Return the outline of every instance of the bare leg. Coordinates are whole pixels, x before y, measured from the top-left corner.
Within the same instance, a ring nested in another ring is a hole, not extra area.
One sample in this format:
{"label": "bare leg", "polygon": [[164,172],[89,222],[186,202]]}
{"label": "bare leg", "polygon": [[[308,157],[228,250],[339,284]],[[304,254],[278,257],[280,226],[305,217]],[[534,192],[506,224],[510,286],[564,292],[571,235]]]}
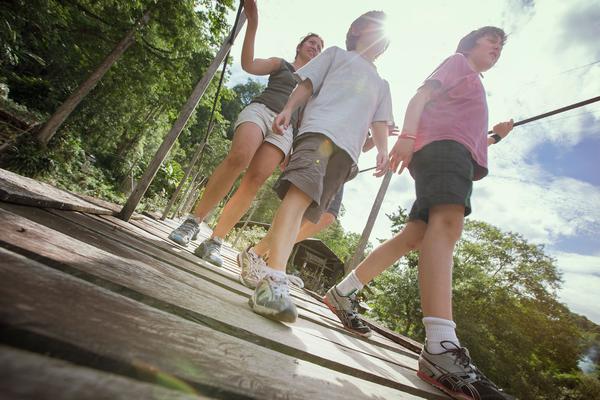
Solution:
{"label": "bare leg", "polygon": [[454,246],[461,236],[464,220],[464,206],[458,205],[439,205],[431,208],[429,214],[429,220],[425,234],[421,243],[419,265],[419,283],[422,309],[424,317],[435,317],[453,321],[452,308],[452,274]]}
{"label": "bare leg", "polygon": [[418,249],[428,226],[424,221],[409,221],[402,231],[373,250],[356,268],[356,276],[363,285],[367,284],[373,279],[390,266],[397,260],[412,250]]}
{"label": "bare leg", "polygon": [[238,188],[233,196],[226,204],[213,232],[213,236],[221,238],[225,237],[248,209],[260,188],[266,180],[273,172],[284,156],[281,150],[268,142],[264,142],[256,152]]}
{"label": "bare leg", "polygon": [[267,250],[270,250],[268,264],[271,268],[282,271],[286,270],[286,264],[299,231],[303,215],[313,200],[294,185],[290,185],[289,189],[280,206],[273,220],[272,226],[266,236],[254,247],[254,251],[260,256],[264,255]]}
{"label": "bare leg", "polygon": [[319,220],[316,224],[311,222],[307,220],[303,220],[297,237],[295,243],[297,243],[307,238],[312,237],[326,228],[333,223],[336,219],[335,215],[328,212],[324,212]]}
{"label": "bare leg", "polygon": [[247,122],[240,125],[236,130],[230,150],[226,157],[213,172],[208,182],[202,198],[194,210],[194,215],[198,221],[204,219],[209,212],[224,198],[241,172],[246,168],[257,150],[263,141],[263,136],[259,127],[255,123]]}

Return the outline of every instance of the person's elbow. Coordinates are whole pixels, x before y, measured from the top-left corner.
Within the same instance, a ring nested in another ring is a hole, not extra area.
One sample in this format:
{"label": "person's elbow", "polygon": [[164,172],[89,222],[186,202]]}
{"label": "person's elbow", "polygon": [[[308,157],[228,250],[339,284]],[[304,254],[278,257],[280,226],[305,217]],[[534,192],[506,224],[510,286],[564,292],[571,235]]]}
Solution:
{"label": "person's elbow", "polygon": [[254,63],[251,61],[246,61],[242,60],[241,65],[243,71],[250,74],[255,74],[256,70],[255,72]]}

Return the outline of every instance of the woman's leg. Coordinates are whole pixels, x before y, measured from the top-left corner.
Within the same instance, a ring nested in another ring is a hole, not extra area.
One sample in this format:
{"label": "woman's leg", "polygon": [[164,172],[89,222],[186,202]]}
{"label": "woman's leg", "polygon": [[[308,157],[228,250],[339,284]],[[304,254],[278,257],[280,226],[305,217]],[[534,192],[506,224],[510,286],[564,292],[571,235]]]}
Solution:
{"label": "woman's leg", "polygon": [[194,214],[198,222],[204,219],[209,212],[224,198],[241,172],[247,167],[257,150],[263,142],[263,135],[259,126],[251,122],[245,122],[238,126],[235,133],[229,153],[213,172],[202,197],[195,209]]}
{"label": "woman's leg", "polygon": [[225,206],[216,226],[213,232],[213,237],[217,237],[221,238],[225,237],[248,209],[260,188],[282,160],[284,156],[283,152],[279,148],[272,144],[267,142],[263,142],[256,152],[241,182],[239,187]]}
{"label": "woman's leg", "polygon": [[452,321],[452,282],[453,254],[455,245],[460,238],[463,228],[465,207],[461,205],[447,205],[433,206],[429,212],[429,220],[426,231],[421,244],[419,262],[419,283],[422,309],[424,317],[434,317]]}

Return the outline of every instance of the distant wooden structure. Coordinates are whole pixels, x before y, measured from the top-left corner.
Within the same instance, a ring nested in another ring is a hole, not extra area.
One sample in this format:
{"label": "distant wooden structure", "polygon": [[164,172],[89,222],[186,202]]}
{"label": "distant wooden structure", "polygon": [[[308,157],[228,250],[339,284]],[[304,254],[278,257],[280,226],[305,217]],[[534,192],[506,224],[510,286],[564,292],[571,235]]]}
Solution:
{"label": "distant wooden structure", "polygon": [[299,275],[304,281],[306,288],[317,293],[322,294],[344,276],[344,264],[330,248],[323,242],[319,239],[313,238],[309,238],[295,245],[288,263],[288,270],[293,269],[297,270]]}
{"label": "distant wooden structure", "polygon": [[[22,197],[0,202],[0,367],[0,392],[5,399],[122,399],[153,398],[186,399],[447,399],[444,395],[416,377],[418,344],[380,327],[370,339],[355,336],[344,330],[337,319],[320,300],[320,296],[295,288],[290,291],[299,311],[298,321],[293,324],[278,323],[254,314],[246,304],[253,291],[240,283],[235,251],[226,244],[223,249],[224,265],[220,269],[192,255],[197,241],[184,249],[166,238],[179,221],[158,221],[147,217],[127,222],[90,206],[85,212],[75,211],[79,201],[54,188],[53,195],[65,200],[33,207],[35,200],[25,200],[27,190],[34,196],[48,187],[28,179],[27,188],[9,187],[0,178],[0,190],[20,192]],[[210,230],[203,225],[198,242],[210,235]]]}

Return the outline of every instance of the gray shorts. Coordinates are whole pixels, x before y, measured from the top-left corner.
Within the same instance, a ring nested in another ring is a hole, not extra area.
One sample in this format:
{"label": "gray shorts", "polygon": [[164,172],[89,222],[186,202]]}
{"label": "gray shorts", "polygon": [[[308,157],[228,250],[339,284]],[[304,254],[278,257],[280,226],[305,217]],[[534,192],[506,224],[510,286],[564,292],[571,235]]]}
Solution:
{"label": "gray shorts", "polygon": [[331,214],[335,216],[336,220],[338,218],[342,203],[343,196],[344,190],[344,185],[342,185],[342,186],[335,195],[334,197],[329,204],[329,205],[325,211],[326,212]]}
{"label": "gray shorts", "polygon": [[450,140],[434,141],[413,154],[413,157],[409,166],[409,170],[415,181],[416,200],[409,213],[409,220],[420,220],[428,222],[430,208],[436,205],[447,204],[454,204],[465,205],[465,217],[471,213],[471,206],[470,197],[472,192],[474,172],[474,162],[468,149],[460,143]]}
{"label": "gray shorts", "polygon": [[275,184],[274,189],[280,198],[284,198],[291,183],[309,196],[313,200],[303,217],[316,224],[323,213],[328,207],[336,194],[345,182],[353,177],[352,175],[356,170],[354,162],[349,155],[338,147],[327,137],[318,133],[304,133],[298,137],[294,144],[294,148],[289,163],[283,173]]}
{"label": "gray shorts", "polygon": [[286,157],[289,153],[292,145],[293,137],[293,129],[290,125],[283,135],[276,134],[272,130],[272,123],[277,114],[262,103],[249,103],[239,114],[234,126],[234,131],[237,130],[238,126],[246,122],[251,122],[259,126],[263,135],[264,141],[272,144],[281,150]]}

